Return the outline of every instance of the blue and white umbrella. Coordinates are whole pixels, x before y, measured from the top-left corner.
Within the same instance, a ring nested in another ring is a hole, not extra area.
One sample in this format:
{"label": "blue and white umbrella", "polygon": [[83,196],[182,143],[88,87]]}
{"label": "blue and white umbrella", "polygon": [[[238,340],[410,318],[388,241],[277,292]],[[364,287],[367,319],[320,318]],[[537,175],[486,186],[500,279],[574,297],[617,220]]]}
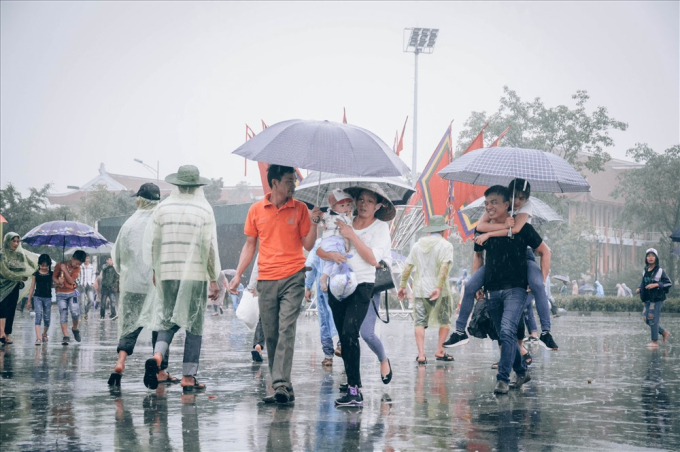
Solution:
{"label": "blue and white umbrella", "polygon": [[269,127],[236,149],[233,153],[251,160],[324,172],[357,176],[375,177],[386,176],[401,176],[410,173],[409,169],[386,143],[370,131],[353,125],[324,121],[294,119],[277,123]]}
{"label": "blue and white umbrella", "polygon": [[[536,226],[553,221],[563,221],[562,217],[543,201],[535,197],[531,197],[530,200],[532,207],[532,224]],[[476,221],[480,219],[485,211],[485,205],[484,207],[485,197],[480,197],[459,211],[469,216],[467,217],[472,221]]]}
{"label": "blue and white umbrella", "polygon": [[538,150],[506,147],[493,147],[471,151],[456,159],[438,173],[442,178],[477,185],[489,186],[498,184],[506,186],[514,179],[521,178],[530,182],[532,191],[557,193],[574,192],[590,192],[590,185],[570,164],[560,157],[550,153]]}

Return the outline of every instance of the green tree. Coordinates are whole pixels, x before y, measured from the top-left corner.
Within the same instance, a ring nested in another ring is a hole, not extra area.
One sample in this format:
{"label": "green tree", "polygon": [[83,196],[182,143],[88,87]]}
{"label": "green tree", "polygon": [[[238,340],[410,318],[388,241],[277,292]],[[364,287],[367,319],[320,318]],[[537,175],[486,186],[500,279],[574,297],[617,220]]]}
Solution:
{"label": "green tree", "polygon": [[[458,136],[458,153],[463,152],[487,122],[489,123],[484,135],[495,138],[509,126],[512,126],[503,140],[503,146],[537,149],[551,152],[563,158],[580,171],[584,166],[595,173],[602,170],[606,162],[612,158],[604,149],[615,145],[609,134],[611,130],[627,130],[627,124],[610,118],[606,108],[600,106],[590,113],[585,109],[589,98],[587,91],[579,90],[572,97],[576,104],[574,110],[564,105],[547,108],[539,97],[530,102],[522,101],[516,92],[505,86],[498,111],[489,116],[484,112],[473,112],[464,124],[464,128]],[[589,153],[585,161],[579,158],[579,152]]]}
{"label": "green tree", "polygon": [[561,275],[568,276],[572,280],[579,279],[582,275],[590,273],[591,264],[594,258],[593,241],[590,237],[595,231],[585,216],[577,216],[570,225],[566,222],[556,222],[548,223],[536,228],[552,251],[551,270],[552,275]]}
{"label": "green tree", "polygon": [[136,199],[132,191],[111,192],[105,186],[99,185],[93,190],[87,191],[85,196],[81,197],[79,208],[79,217],[81,221],[92,226],[96,223],[96,221],[102,218],[130,215],[136,210]]}
{"label": "green tree", "polygon": [[222,192],[224,185],[223,179],[221,177],[218,179],[211,178],[211,184],[204,186],[204,193],[206,198],[211,205],[216,205],[220,204],[220,200]]}
{"label": "green tree", "polygon": [[16,188],[13,184],[9,183],[4,189],[0,190],[0,211],[7,221],[3,228],[4,233],[12,231],[17,233],[22,236],[39,224],[50,221],[68,219],[72,220],[76,218],[76,213],[68,207],[48,208],[49,202],[47,198],[47,194],[51,186],[47,184],[40,189],[34,188],[29,188],[29,195],[25,198]]}
{"label": "green tree", "polygon": [[672,232],[680,226],[680,145],[676,145],[666,150],[661,154],[655,152],[646,144],[639,144],[628,150],[627,155],[632,157],[637,162],[645,162],[644,167],[627,171],[619,175],[619,184],[611,194],[616,198],[623,198],[625,203],[623,212],[620,217],[621,222],[637,232],[655,231],[661,233],[661,240],[658,248],[660,259],[670,278],[675,281],[677,259],[670,254],[674,246],[669,237]]}

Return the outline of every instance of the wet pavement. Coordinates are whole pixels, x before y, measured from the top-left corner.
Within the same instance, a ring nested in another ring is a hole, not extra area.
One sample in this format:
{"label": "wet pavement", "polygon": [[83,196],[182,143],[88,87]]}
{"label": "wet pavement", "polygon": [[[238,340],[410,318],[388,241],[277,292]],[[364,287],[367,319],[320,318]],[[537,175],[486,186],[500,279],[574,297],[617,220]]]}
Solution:
{"label": "wet pavement", "polygon": [[[525,387],[506,396],[494,396],[495,371],[489,368],[499,354],[490,341],[474,339],[467,345],[448,350],[457,360],[453,363],[434,362],[435,331],[426,332],[427,366],[416,366],[416,350],[411,319],[392,316],[392,322],[376,327],[392,363],[394,377],[390,385],[382,385],[376,356],[362,343],[362,373],[365,403],[364,408],[336,409],[332,401],[339,396],[338,385],[344,382],[342,360],[335,357],[333,369],[323,369],[316,316],[300,315],[293,375],[296,399],[294,406],[264,406],[259,400],[267,393],[268,373],[266,362],[261,365],[251,363],[250,346],[253,334],[229,311],[223,316],[207,318],[198,379],[209,386],[205,394],[183,395],[179,385],[147,390],[142,382],[144,360],[151,356],[150,334],[143,332],[134,355],[129,358],[120,392],[110,392],[106,383],[116,359],[115,321],[92,319],[83,323],[81,344],[59,345],[57,308],[53,309],[49,345],[34,346],[33,319],[28,313],[17,314],[13,343],[0,350],[0,447],[3,451],[178,450],[193,451],[228,450],[239,451],[288,450],[464,450],[469,451],[680,450],[680,316],[664,315],[662,325],[672,333],[669,344],[654,352],[644,347],[650,336],[639,315],[569,314],[554,320],[553,333],[561,351],[552,353],[535,344],[529,348],[533,355],[532,380]],[[179,333],[171,346],[170,373],[180,374],[183,333]]]}

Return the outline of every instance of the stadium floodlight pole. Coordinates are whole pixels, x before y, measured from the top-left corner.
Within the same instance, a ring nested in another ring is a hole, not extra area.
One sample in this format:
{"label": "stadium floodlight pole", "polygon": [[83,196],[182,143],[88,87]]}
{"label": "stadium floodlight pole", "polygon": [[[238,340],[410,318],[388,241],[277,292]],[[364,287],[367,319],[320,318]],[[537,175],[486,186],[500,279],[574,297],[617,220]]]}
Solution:
{"label": "stadium floodlight pole", "polygon": [[[413,133],[412,175],[414,184],[417,180],[417,121],[418,99],[418,55],[422,53],[429,54],[433,53],[439,29],[431,28],[408,28],[404,30],[404,44],[403,48],[404,52],[413,52],[415,56],[414,96]],[[409,36],[406,41],[407,31]]]}
{"label": "stadium floodlight pole", "polygon": [[135,158],[134,161],[141,164],[148,169],[156,173],[157,183],[159,180],[159,161],[157,161],[157,165],[156,169],[145,163],[140,159]]}

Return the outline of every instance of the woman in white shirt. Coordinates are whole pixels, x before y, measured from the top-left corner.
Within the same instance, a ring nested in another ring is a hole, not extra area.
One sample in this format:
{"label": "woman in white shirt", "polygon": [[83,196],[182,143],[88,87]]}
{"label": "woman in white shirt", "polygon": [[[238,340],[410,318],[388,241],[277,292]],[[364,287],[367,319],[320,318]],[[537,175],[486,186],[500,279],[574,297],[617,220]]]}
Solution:
{"label": "woman in white shirt", "polygon": [[324,251],[318,248],[317,253],[321,259],[334,261],[338,263],[346,262],[356,274],[357,288],[351,295],[341,301],[337,300],[329,291],[329,303],[336,328],[340,336],[342,355],[347,376],[348,389],[346,394],[334,403],[339,406],[363,406],[363,397],[361,393],[360,354],[359,332],[363,321],[369,308],[375,279],[375,273],[380,261],[389,257],[391,245],[389,226],[386,222],[394,218],[396,212],[394,206],[375,183],[359,187],[351,187],[356,194],[355,201],[357,212],[350,226],[338,221],[339,233],[350,242],[349,259],[341,253]]}

